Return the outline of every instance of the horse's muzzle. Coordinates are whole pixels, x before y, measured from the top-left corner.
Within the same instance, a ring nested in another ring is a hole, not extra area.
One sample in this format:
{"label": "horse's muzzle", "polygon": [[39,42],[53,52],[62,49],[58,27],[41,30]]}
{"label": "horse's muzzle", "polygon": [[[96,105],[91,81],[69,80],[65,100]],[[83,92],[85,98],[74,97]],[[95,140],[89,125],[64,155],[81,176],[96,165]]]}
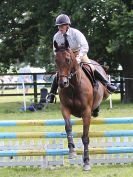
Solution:
{"label": "horse's muzzle", "polygon": [[66,77],[62,77],[60,78],[59,79],[58,84],[60,87],[61,88],[67,88],[69,85],[69,79]]}

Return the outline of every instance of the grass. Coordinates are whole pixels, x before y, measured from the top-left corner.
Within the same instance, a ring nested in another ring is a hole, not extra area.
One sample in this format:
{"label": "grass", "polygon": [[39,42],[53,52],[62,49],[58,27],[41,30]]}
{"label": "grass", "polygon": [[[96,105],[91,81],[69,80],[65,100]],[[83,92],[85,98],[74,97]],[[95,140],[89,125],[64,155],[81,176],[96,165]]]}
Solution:
{"label": "grass", "polygon": [[[0,169],[0,176],[3,177],[51,177],[49,176],[56,177],[76,177],[74,176],[81,177],[133,177],[132,168],[133,170],[133,164],[121,165],[109,165],[93,166],[91,171],[90,172],[86,172],[82,171],[82,167],[78,166],[70,166],[69,164],[65,164],[65,166],[61,167],[54,167],[50,169],[44,169],[28,167],[3,168]],[[62,119],[62,116],[60,110],[60,106],[59,101],[55,104],[49,104],[47,108],[44,110],[39,111],[35,112],[21,112],[20,109],[23,105],[23,98],[21,97],[1,97],[0,100],[0,120],[20,120],[47,119]],[[120,103],[119,99],[119,95],[114,94],[113,97],[113,107],[111,110],[109,107],[109,100],[103,102],[101,106],[100,117],[106,118],[107,117],[133,117],[133,104],[124,104]],[[104,130],[108,130],[133,129],[133,125],[128,125],[128,129],[126,125],[110,125],[108,126],[104,125],[100,125],[98,126],[94,125],[92,126],[91,127],[91,131],[94,130],[100,131]],[[64,127],[59,126],[53,127],[43,127],[39,126],[41,127],[30,127],[26,128],[29,131],[64,131]],[[0,132],[10,132],[25,131],[24,127],[7,127],[0,127]],[[75,131],[82,131],[82,126],[77,126],[73,127],[74,132]],[[27,97],[27,101],[31,99]],[[30,103],[28,101],[28,106]],[[71,117],[74,118],[75,120],[75,117]]]}
{"label": "grass", "polygon": [[3,177],[76,177],[74,176],[79,177],[133,177],[132,168],[133,170],[133,165],[112,165],[108,166],[103,165],[105,166],[94,166],[91,171],[87,172],[82,171],[82,168],[77,166],[72,166],[56,167],[52,169],[48,169],[32,168],[33,167],[28,168],[24,167],[12,168],[4,168],[0,170],[0,176]]}

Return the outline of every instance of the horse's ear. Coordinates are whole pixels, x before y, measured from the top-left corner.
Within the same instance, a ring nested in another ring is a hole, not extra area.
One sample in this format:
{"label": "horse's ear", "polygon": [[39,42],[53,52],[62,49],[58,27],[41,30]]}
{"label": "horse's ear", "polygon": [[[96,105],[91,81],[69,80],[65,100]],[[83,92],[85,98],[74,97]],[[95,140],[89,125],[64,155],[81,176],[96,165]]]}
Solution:
{"label": "horse's ear", "polygon": [[58,46],[57,42],[55,40],[54,42],[54,46],[57,51],[59,47]]}
{"label": "horse's ear", "polygon": [[69,43],[67,39],[65,39],[65,48],[68,49],[69,47]]}

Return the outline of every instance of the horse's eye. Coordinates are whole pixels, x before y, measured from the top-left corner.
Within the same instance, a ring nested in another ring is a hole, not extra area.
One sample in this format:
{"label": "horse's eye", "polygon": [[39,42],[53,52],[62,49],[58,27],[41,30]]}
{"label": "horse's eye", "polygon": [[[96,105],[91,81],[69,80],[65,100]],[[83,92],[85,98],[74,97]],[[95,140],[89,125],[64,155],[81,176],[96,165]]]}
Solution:
{"label": "horse's eye", "polygon": [[66,58],[66,63],[69,64],[71,63],[71,59],[70,58]]}

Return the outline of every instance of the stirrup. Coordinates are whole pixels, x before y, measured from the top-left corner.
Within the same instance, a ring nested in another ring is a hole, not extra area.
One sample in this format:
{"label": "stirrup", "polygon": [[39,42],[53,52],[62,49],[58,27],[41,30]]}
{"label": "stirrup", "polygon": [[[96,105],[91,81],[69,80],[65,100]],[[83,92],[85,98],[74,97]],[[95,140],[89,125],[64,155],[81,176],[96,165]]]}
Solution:
{"label": "stirrup", "polygon": [[115,92],[117,89],[117,87],[115,85],[107,84],[106,87],[108,91],[110,94]]}

